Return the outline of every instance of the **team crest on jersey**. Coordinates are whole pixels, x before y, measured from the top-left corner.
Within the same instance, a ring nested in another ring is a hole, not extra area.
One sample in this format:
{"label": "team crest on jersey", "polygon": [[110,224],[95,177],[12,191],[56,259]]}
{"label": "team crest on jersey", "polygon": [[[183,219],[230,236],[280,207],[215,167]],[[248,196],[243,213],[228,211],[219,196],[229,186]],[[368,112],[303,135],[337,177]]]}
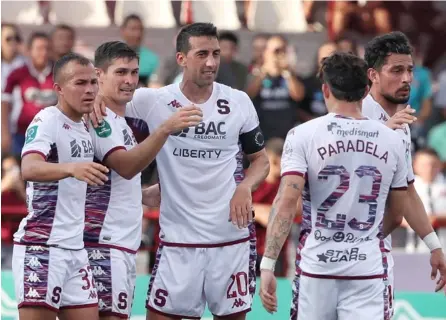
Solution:
{"label": "team crest on jersey", "polygon": [[27,144],[31,142],[35,139],[37,132],[38,128],[37,124],[36,126],[29,127],[26,133],[25,144]]}
{"label": "team crest on jersey", "polygon": [[102,138],[105,138],[110,136],[112,132],[112,130],[108,122],[104,119],[102,123],[96,128],[94,128],[95,131],[98,136]]}
{"label": "team crest on jersey", "polygon": [[175,100],[171,101],[169,104],[168,102],[168,106],[171,106],[177,109],[180,108],[182,108],[183,107],[180,102],[176,101],[178,100]]}

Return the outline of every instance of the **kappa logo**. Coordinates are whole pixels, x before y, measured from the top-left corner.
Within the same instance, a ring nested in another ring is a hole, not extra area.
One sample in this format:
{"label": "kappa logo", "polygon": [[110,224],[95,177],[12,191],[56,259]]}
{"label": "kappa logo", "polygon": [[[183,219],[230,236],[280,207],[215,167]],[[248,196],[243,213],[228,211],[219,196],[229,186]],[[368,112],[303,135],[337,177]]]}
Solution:
{"label": "kappa logo", "polygon": [[182,108],[183,107],[181,103],[176,100],[172,100],[169,104],[168,102],[168,106],[171,106],[177,109],[180,108]]}
{"label": "kappa logo", "polygon": [[96,280],[96,287],[99,292],[108,292],[107,288],[101,283],[103,282],[97,282]]}
{"label": "kappa logo", "polygon": [[92,270],[93,277],[94,276],[99,276],[106,275],[106,272],[99,266],[94,266]]}
{"label": "kappa logo", "polygon": [[69,125],[65,123],[64,123],[62,127],[67,130],[70,130],[71,129],[70,125]]}
{"label": "kappa logo", "polygon": [[29,290],[27,294],[26,293],[26,297],[33,298],[40,298],[40,296],[38,292],[33,288],[29,288]]}
{"label": "kappa logo", "polygon": [[105,259],[105,258],[102,253],[98,250],[97,249],[92,251],[89,254],[89,259],[94,260],[98,260]]}
{"label": "kappa logo", "polygon": [[31,272],[27,279],[27,281],[36,283],[37,282],[41,282],[41,281],[36,272]]}
{"label": "kappa logo", "polygon": [[233,304],[232,309],[234,308],[238,308],[243,306],[247,304],[247,303],[240,298],[237,299],[236,298]]}
{"label": "kappa logo", "polygon": [[30,246],[29,249],[31,251],[44,251],[44,248],[41,246]]}
{"label": "kappa logo", "polygon": [[36,257],[32,257],[28,263],[27,265],[35,268],[36,267],[40,267],[42,266],[38,258]]}

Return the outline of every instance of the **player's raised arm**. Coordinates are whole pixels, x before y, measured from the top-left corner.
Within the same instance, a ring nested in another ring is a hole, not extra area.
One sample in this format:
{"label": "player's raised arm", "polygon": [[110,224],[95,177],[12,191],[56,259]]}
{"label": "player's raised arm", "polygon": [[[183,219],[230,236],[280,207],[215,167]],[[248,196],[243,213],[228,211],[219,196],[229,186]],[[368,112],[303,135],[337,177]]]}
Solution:
{"label": "player's raised arm", "polygon": [[[102,152],[103,161],[106,165],[114,170],[120,175],[126,179],[130,179],[143,170],[152,162],[166,141],[170,134],[180,131],[185,128],[197,126],[202,120],[202,110],[194,106],[189,106],[177,111],[156,130],[152,133],[141,143],[127,151],[124,147],[117,149],[110,153],[113,148],[107,148],[110,150]],[[93,144],[101,149],[106,148],[109,143],[99,137],[94,137],[98,142]]]}

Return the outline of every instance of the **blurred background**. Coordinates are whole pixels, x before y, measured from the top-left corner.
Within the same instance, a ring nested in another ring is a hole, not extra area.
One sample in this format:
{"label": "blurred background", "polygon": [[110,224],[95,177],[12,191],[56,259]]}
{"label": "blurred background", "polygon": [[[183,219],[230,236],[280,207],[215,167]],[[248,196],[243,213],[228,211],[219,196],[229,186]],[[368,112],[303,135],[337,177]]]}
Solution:
{"label": "blurred background", "polygon": [[[105,41],[123,40],[140,53],[140,86],[159,87],[181,81],[181,69],[176,65],[174,39],[180,27],[191,22],[212,22],[220,29],[221,65],[216,81],[247,92],[258,112],[261,127],[267,140],[266,147],[271,163],[271,173],[252,197],[256,211],[259,261],[263,252],[266,225],[270,207],[278,188],[280,177],[280,159],[286,134],[291,127],[327,113],[316,72],[321,59],[337,49],[363,56],[364,46],[373,36],[396,30],[406,33],[414,47],[415,70],[409,104],[417,110],[418,121],[412,127],[414,169],[416,176],[415,186],[445,247],[446,241],[446,69],[446,1],[321,1],[299,0],[261,1],[246,0],[178,1],[163,0],[129,1],[86,0],[82,1],[1,1],[1,84],[2,88],[1,171],[2,319],[13,319],[17,315],[11,275],[12,236],[26,212],[25,186],[20,176],[20,154],[27,126],[39,110],[54,104],[57,98],[52,88],[52,62],[71,51],[93,58],[95,48]],[[404,222],[393,235],[396,263],[397,319],[446,319],[446,304],[443,296],[429,294],[435,285],[428,280],[429,252]],[[148,276],[154,261],[153,256],[158,244],[158,210],[145,210],[143,238],[138,256],[138,277],[137,291],[140,295],[134,306],[135,320],[144,315],[143,303]],[[284,301],[278,310],[288,314],[290,290],[289,278],[293,278],[295,253],[300,219],[296,219],[292,234],[281,255],[277,272],[283,279],[279,286]],[[143,174],[142,185],[150,185],[157,181],[155,162]],[[250,319],[274,319],[263,312],[256,300]],[[414,277],[414,272],[424,273],[419,279]]]}

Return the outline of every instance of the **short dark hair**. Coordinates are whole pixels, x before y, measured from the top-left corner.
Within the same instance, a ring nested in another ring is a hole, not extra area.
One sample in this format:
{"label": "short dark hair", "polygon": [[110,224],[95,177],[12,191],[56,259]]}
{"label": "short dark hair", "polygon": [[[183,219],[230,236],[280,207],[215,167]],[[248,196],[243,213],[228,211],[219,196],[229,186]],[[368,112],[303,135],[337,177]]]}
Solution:
{"label": "short dark hair", "polygon": [[176,40],[176,51],[179,52],[186,53],[190,50],[190,46],[189,39],[192,37],[201,37],[203,36],[219,38],[218,35],[217,27],[211,23],[193,23],[182,28],[178,34]]}
{"label": "short dark hair", "polygon": [[112,64],[113,60],[121,58],[126,58],[130,60],[137,59],[139,63],[139,58],[137,52],[125,43],[121,41],[111,41],[102,44],[97,48],[95,52],[94,63],[95,67],[106,71],[111,64]]}
{"label": "short dark hair", "polygon": [[372,68],[376,70],[380,70],[382,66],[386,63],[388,56],[392,54],[401,54],[412,55],[412,48],[409,40],[407,36],[401,32],[397,31],[378,36],[373,39],[366,45],[365,50],[365,55],[364,57],[367,63],[369,68]]}
{"label": "short dark hair", "polygon": [[228,31],[223,31],[219,33],[219,41],[223,41],[224,40],[229,41],[233,43],[237,46],[238,46],[239,40],[236,34],[232,32]]}
{"label": "short dark hair", "polygon": [[65,55],[55,62],[54,66],[53,67],[53,79],[54,83],[59,83],[63,80],[62,79],[61,75],[63,70],[67,64],[73,61],[83,66],[87,66],[87,65],[91,64],[91,61],[87,58],[79,54],[74,53],[70,53],[66,55]]}
{"label": "short dark hair", "polygon": [[132,20],[136,20],[142,24],[143,24],[142,19],[136,14],[129,14],[124,18],[122,23],[121,28],[125,28],[130,21]]}
{"label": "short dark hair", "polygon": [[28,47],[28,48],[32,48],[31,47],[35,40],[40,39],[46,39],[47,41],[51,41],[50,40],[47,34],[43,32],[35,32],[30,35],[30,36],[27,43]]}
{"label": "short dark hair", "polygon": [[51,36],[53,36],[56,31],[61,30],[69,31],[72,35],[74,38],[76,34],[74,28],[66,24],[57,24],[53,29],[51,33]]}
{"label": "short dark hair", "polygon": [[339,100],[350,102],[360,101],[364,96],[368,86],[367,66],[366,62],[362,59],[350,53],[344,53],[336,52],[331,55],[323,59],[319,75],[320,80],[324,83],[328,85],[334,97]]}

